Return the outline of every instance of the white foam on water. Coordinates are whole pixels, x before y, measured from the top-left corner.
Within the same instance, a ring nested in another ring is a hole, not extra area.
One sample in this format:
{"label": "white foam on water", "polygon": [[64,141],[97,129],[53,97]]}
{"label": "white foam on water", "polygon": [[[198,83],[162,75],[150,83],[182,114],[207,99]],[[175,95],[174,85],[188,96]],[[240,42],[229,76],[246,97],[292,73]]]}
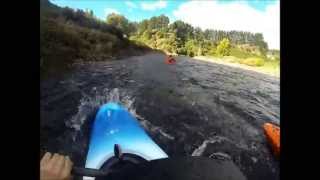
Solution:
{"label": "white foam on water", "polygon": [[212,153],[209,157],[209,158],[220,159],[224,160],[225,159],[231,160],[231,156],[226,153],[222,152],[214,152],[216,153]]}
{"label": "white foam on water", "polygon": [[98,92],[96,87],[92,88],[93,95],[88,95],[83,93],[83,97],[80,100],[80,102],[78,106],[78,110],[76,114],[72,116],[70,120],[66,121],[66,126],[75,130],[72,136],[74,142],[76,138],[79,131],[81,131],[82,126],[92,113],[94,113],[100,106],[109,102],[113,102],[118,103],[122,105],[126,108],[128,109],[128,111],[134,115],[136,115],[136,112],[134,106],[133,108],[134,100],[136,100],[129,95],[128,95],[126,91],[115,88],[110,90],[106,88],[101,92],[100,93]]}
{"label": "white foam on water", "polygon": [[237,144],[233,142],[229,139],[225,137],[221,136],[213,136],[215,137],[211,137],[203,141],[203,143],[197,148],[192,152],[191,156],[201,156],[204,152],[208,144],[221,143],[222,141],[226,141],[231,142],[231,143],[236,145],[239,148],[243,149],[248,150],[248,146],[247,148],[246,146],[241,144]]}
{"label": "white foam on water", "polygon": [[117,104],[120,100],[120,98],[119,89],[117,88],[113,88],[115,89],[112,89],[108,96],[108,102],[117,102]]}
{"label": "white foam on water", "polygon": [[94,95],[90,96],[84,93],[83,96],[78,107],[78,111],[71,119],[66,122],[66,126],[75,130],[72,136],[73,141],[75,141],[78,134],[81,130],[82,126],[85,122],[85,121],[89,119],[89,115],[95,112],[100,106],[109,102],[113,102],[118,103],[125,107],[133,116],[137,118],[142,126],[148,131],[159,134],[164,137],[171,140],[176,138],[169,134],[159,127],[152,124],[152,123],[136,113],[136,110],[134,106],[135,98],[128,94],[125,90],[121,90],[116,88],[110,90],[106,88],[100,94],[97,90],[94,86],[92,89]]}
{"label": "white foam on water", "polygon": [[176,138],[174,137],[169,134],[165,132],[161,129],[159,129],[160,134],[167,138],[171,140],[174,140]]}
{"label": "white foam on water", "polygon": [[168,139],[173,140],[175,139],[175,137],[171,135],[164,131],[161,127],[153,125],[150,121],[147,120],[143,117],[135,113],[134,116],[138,119],[140,123],[144,128],[145,129],[151,132],[159,134]]}
{"label": "white foam on water", "polygon": [[221,138],[217,137],[213,137],[215,138],[210,138],[207,140],[203,141],[203,143],[197,148],[192,152],[191,156],[201,156],[205,150],[208,144],[211,143],[221,142]]}

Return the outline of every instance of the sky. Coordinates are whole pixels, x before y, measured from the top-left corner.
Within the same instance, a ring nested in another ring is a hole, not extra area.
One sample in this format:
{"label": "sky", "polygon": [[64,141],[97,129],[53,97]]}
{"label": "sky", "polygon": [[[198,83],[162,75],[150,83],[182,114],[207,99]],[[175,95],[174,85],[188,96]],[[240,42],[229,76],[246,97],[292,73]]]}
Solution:
{"label": "sky", "polygon": [[247,31],[254,33],[262,33],[270,49],[280,49],[280,4],[279,0],[144,0],[63,0],[51,0],[49,1],[61,7],[65,7],[67,6],[74,9],[80,9],[84,10],[89,9],[93,11],[95,16],[105,21],[107,15],[112,12],[124,15],[128,19],[131,21],[139,21],[163,14],[169,17],[170,23],[176,20],[181,20],[190,24],[195,27],[199,27],[204,30],[207,29],[224,30],[228,31],[232,30]]}

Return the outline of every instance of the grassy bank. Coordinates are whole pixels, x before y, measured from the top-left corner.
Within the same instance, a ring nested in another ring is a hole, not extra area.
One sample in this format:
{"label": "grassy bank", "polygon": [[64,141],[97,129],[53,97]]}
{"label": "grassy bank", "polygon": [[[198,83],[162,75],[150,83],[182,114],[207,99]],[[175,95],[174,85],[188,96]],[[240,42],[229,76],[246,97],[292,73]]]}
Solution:
{"label": "grassy bank", "polygon": [[209,62],[211,62],[223,64],[241,68],[249,70],[251,70],[262,73],[277,77],[280,77],[280,61],[278,60],[273,60],[258,58],[252,58],[254,57],[248,58],[239,58],[232,56],[218,57],[220,56],[196,56],[195,59],[202,60]]}

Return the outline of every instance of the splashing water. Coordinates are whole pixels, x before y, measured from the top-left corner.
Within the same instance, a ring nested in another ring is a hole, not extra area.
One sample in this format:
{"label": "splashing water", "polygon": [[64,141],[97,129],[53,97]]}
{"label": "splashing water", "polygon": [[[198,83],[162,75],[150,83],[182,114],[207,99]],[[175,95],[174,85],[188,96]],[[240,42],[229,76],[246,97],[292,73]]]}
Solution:
{"label": "splashing water", "polygon": [[95,86],[92,90],[93,94],[90,96],[84,93],[82,99],[80,99],[80,104],[79,104],[77,113],[69,120],[65,123],[66,126],[73,129],[74,131],[72,138],[74,142],[77,136],[77,135],[81,130],[83,124],[88,120],[89,120],[90,116],[98,110],[100,106],[109,102],[113,102],[118,103],[122,105],[126,108],[127,108],[129,112],[135,116],[136,116],[136,112],[134,106],[133,108],[134,100],[136,100],[129,95],[128,95],[126,91],[122,90],[121,92],[118,88],[115,88],[110,90],[106,88],[101,92],[100,93],[98,92],[96,87]]}
{"label": "splashing water", "polygon": [[160,127],[154,125],[143,117],[137,114],[134,105],[135,99],[124,90],[120,90],[116,88],[110,90],[106,88],[100,94],[95,87],[92,90],[92,96],[83,93],[83,96],[78,107],[78,111],[70,120],[65,123],[67,127],[73,129],[72,138],[74,142],[81,131],[83,125],[86,121],[90,120],[90,117],[98,110],[100,106],[109,102],[119,103],[127,109],[133,116],[137,118],[142,126],[148,131],[152,133],[158,134],[168,139],[173,140],[176,138],[166,132]]}
{"label": "splashing water", "polygon": [[120,99],[119,90],[120,89],[117,88],[113,89],[110,93],[108,97],[108,102],[114,102],[119,103]]}
{"label": "splashing water", "polygon": [[[229,139],[229,138],[222,136],[215,136],[213,137],[209,137],[208,139],[204,140],[202,144],[192,152],[191,156],[202,156],[202,155],[206,149],[209,144],[220,143],[223,141],[225,141],[235,145],[236,147],[241,149],[249,151],[248,150],[250,149],[244,144],[236,143]],[[214,154],[213,155],[214,157]]]}

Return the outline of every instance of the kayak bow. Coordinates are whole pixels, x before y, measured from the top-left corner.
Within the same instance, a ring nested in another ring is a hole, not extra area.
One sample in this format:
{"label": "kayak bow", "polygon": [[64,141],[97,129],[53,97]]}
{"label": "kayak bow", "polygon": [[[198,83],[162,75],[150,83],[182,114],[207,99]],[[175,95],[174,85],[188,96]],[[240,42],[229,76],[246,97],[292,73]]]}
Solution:
{"label": "kayak bow", "polygon": [[[108,103],[102,106],[101,106],[96,116],[92,129],[88,152],[85,167],[93,169],[99,169],[106,164],[110,163],[111,159],[115,157],[115,147],[121,147],[121,153],[126,155],[130,155],[129,159],[131,158],[138,157],[148,161],[165,158],[168,158],[168,155],[151,139],[140,125],[138,121],[123,107],[116,103]],[[86,179],[93,179],[91,178],[83,178]]]}
{"label": "kayak bow", "polygon": [[273,152],[278,158],[280,155],[280,127],[277,126],[270,123],[265,123],[263,127],[267,140],[271,146]]}

